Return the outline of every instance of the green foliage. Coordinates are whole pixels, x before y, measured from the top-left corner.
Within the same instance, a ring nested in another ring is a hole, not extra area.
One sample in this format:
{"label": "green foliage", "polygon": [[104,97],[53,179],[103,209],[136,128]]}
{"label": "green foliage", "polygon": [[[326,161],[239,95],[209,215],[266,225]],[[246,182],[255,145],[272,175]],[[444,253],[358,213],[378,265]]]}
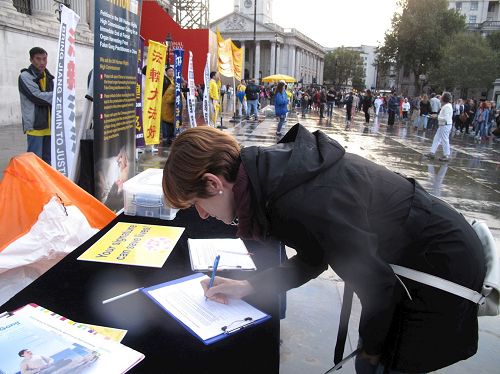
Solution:
{"label": "green foliage", "polygon": [[488,35],[487,36],[486,38],[489,45],[492,49],[498,53],[500,53],[500,31],[497,31],[493,33]]}
{"label": "green foliage", "polygon": [[324,80],[332,82],[336,85],[348,85],[348,80],[351,79],[353,87],[360,90],[364,90],[364,77],[365,77],[362,59],[359,52],[348,49],[344,47],[340,47],[334,51],[329,53],[325,56],[324,71]]}
{"label": "green foliage", "polygon": [[448,9],[448,0],[400,0],[400,6],[403,12],[394,14],[392,21],[392,28],[386,33],[384,43],[378,50],[378,64],[382,71],[392,64],[399,68],[404,68],[408,71],[413,71],[415,82],[418,83],[418,75],[426,73],[433,67],[438,65],[443,56],[443,48],[455,33],[465,30],[465,20],[455,9]]}
{"label": "green foliage", "polygon": [[498,55],[490,46],[486,39],[477,34],[464,32],[456,35],[443,47],[443,57],[440,61],[439,65],[432,69],[429,75],[430,81],[443,88],[450,89],[460,89],[465,92],[469,89],[474,88],[488,88],[500,72],[500,68],[497,57]]}

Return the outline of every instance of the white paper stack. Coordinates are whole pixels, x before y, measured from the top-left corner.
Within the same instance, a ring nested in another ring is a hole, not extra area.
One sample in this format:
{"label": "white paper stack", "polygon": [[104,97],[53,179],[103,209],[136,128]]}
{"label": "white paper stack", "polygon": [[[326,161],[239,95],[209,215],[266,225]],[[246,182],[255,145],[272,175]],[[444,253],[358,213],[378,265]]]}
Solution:
{"label": "white paper stack", "polygon": [[256,270],[255,264],[242,239],[188,239],[188,244],[192,270],[195,271],[211,271],[214,263],[215,257],[220,254],[218,270]]}

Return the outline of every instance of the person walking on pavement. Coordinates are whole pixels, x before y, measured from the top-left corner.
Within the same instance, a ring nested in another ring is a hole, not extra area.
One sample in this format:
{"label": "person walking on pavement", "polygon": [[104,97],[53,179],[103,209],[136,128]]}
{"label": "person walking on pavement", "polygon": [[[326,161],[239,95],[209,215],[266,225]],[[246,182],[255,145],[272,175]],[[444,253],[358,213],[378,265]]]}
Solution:
{"label": "person walking on pavement", "polygon": [[248,110],[246,119],[250,121],[250,116],[254,115],[255,121],[259,120],[258,119],[258,104],[260,92],[260,88],[256,84],[254,79],[252,79],[246,88],[245,93],[246,94]]}
{"label": "person walking on pavement", "polygon": [[418,128],[425,130],[427,129],[428,122],[429,116],[431,112],[431,105],[427,95],[425,93],[420,101],[420,119],[419,123]]}
{"label": "person walking on pavement", "polygon": [[437,94],[433,93],[432,92],[430,101],[431,109],[430,118],[429,122],[430,130],[434,130],[438,124],[438,114],[441,108],[441,104],[440,99],[435,95]]}
{"label": "person walking on pavement", "polygon": [[319,93],[319,103],[320,119],[321,119],[325,118],[324,114],[324,110],[326,106],[327,100],[326,88],[322,88]]}
{"label": "person walking on pavement", "polygon": [[409,116],[408,115],[410,111],[411,106],[409,102],[408,103],[408,98],[404,98],[404,101],[402,105],[402,115],[403,121],[405,124],[406,125],[408,121]]}
{"label": "person walking on pavement", "polygon": [[375,112],[375,116],[378,117],[380,108],[383,104],[383,99],[379,96],[375,99],[374,104]]}
{"label": "person walking on pavement", "polygon": [[333,110],[335,102],[336,97],[336,93],[333,87],[331,87],[327,92],[327,116],[331,119],[333,115]]}
{"label": "person walking on pavement", "polygon": [[430,153],[426,154],[426,157],[430,159],[435,159],[435,154],[440,144],[443,149],[443,156],[438,159],[441,161],[448,162],[450,158],[451,151],[450,150],[449,138],[452,127],[453,121],[453,108],[451,103],[452,97],[449,92],[443,92],[441,99],[443,105],[440,111],[438,118],[438,128],[434,137]]}
{"label": "person walking on pavement", "polygon": [[239,103],[238,108],[238,113],[240,118],[241,118],[243,114],[243,109],[245,113],[245,115],[248,115],[247,103],[245,91],[246,91],[246,83],[244,79],[243,78],[238,86],[237,85],[236,92],[236,96],[238,100]]}
{"label": "person walking on pavement", "polygon": [[279,121],[276,134],[278,136],[282,135],[281,131],[286,119],[286,115],[288,111],[288,105],[289,99],[287,94],[285,90],[285,82],[279,81],[274,97],[275,109],[275,113],[278,118],[279,116]]}
{"label": "person walking on pavement", "polygon": [[346,108],[346,123],[345,130],[348,130],[350,127],[353,111],[353,104],[354,100],[353,93],[349,92],[344,101]]}
{"label": "person walking on pavement", "polygon": [[365,125],[366,127],[369,123],[370,119],[370,115],[369,111],[373,104],[373,98],[371,90],[367,89],[364,97],[362,103],[362,108],[365,115]]}
{"label": "person walking on pavement", "polygon": [[47,69],[47,53],[42,47],[34,47],[29,52],[31,65],[28,68],[22,69],[18,79],[18,86],[20,97],[22,120],[23,130],[27,137],[27,152],[32,152],[45,161],[47,164],[51,165],[51,110],[54,84],[53,83],[54,77]]}
{"label": "person walking on pavement", "polygon": [[397,93],[392,93],[388,101],[388,125],[391,129],[393,127],[395,120],[396,113],[399,113],[399,97],[395,94]]}

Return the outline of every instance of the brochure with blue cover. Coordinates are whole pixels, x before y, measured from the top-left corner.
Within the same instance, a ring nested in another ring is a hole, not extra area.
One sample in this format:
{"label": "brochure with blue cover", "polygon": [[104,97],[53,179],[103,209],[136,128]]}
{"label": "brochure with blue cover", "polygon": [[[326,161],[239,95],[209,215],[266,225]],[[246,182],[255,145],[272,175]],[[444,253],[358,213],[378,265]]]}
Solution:
{"label": "brochure with blue cover", "polygon": [[98,333],[87,326],[77,323],[35,304],[29,304],[11,313],[5,313],[0,316],[0,373],[10,374],[29,373],[71,373],[92,374],[105,373],[116,374],[125,373],[144,358],[143,354],[110,339]]}

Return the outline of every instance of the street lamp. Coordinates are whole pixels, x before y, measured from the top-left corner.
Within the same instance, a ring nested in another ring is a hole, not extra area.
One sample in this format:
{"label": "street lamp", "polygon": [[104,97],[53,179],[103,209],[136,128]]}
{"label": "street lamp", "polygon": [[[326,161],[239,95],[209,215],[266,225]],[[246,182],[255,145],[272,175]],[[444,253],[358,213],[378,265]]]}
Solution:
{"label": "street lamp", "polygon": [[254,55],[253,74],[253,78],[257,77],[256,76],[256,64],[257,60],[256,51],[256,17],[257,13],[256,9],[257,5],[257,0],[255,0],[254,3],[254,20],[253,31],[254,51]]}
{"label": "street lamp", "polygon": [[165,39],[167,46],[166,64],[168,67],[170,64],[170,48],[172,40],[172,36],[171,36],[170,32],[168,32],[165,38]]}
{"label": "street lamp", "polygon": [[274,70],[274,74],[277,74],[277,49],[278,39],[278,35],[279,34],[275,33],[275,59]]}

